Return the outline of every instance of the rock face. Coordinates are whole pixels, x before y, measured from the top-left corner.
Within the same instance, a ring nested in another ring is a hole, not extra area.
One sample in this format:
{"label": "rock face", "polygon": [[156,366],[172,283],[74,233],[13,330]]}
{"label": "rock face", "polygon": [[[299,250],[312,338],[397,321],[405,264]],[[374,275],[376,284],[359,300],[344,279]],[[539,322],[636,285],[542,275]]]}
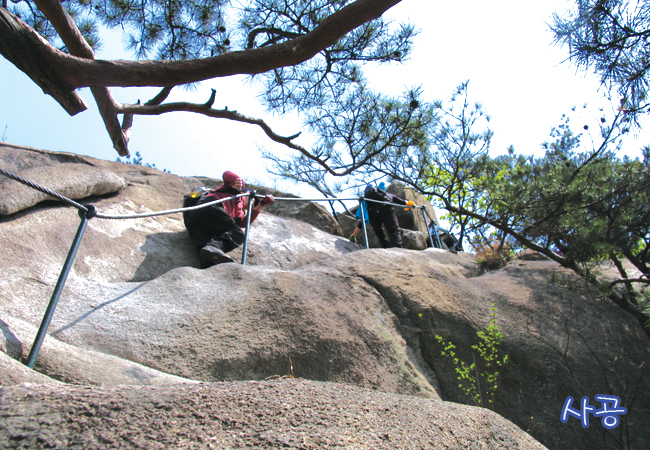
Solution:
{"label": "rock face", "polygon": [[38,372],[31,370],[22,363],[3,352],[0,352],[0,386],[10,386],[23,383],[32,383],[45,385],[49,384],[62,385],[60,382]]}
{"label": "rock face", "polygon": [[437,224],[438,220],[434,209],[424,196],[416,192],[411,187],[405,186],[402,182],[394,181],[386,189],[386,191],[395,195],[408,201],[412,201],[419,206],[424,205],[427,217],[426,222],[421,210],[417,210],[400,208],[396,210],[397,217],[401,227],[405,229],[417,231],[428,236],[428,223],[432,220]]}
{"label": "rock face", "polygon": [[[0,386],[12,385],[26,382],[42,384],[59,384],[58,380],[67,383],[86,385],[135,385],[166,386],[179,383],[194,383],[195,381],[167,374],[133,362],[107,354],[70,345],[48,336],[43,343],[38,356],[38,371],[31,370],[17,361],[26,361],[29,348],[24,344],[33,343],[37,332],[37,327],[4,314],[0,314],[0,331],[5,338],[0,340],[0,366],[8,369],[0,371]],[[50,377],[44,374],[55,376],[56,380]]]}
{"label": "rock face", "polygon": [[[115,220],[95,219],[89,221],[84,240],[77,256],[74,272],[84,278],[109,281],[144,281],[152,279],[178,267],[199,267],[198,257],[183,224],[181,214],[174,214],[142,219]],[[14,146],[0,147],[0,163],[3,168],[19,175],[24,173],[25,160],[39,165],[25,169],[41,171],[43,177],[57,179],[57,185],[64,186],[66,178],[58,178],[61,165],[72,164],[86,167],[101,174],[110,173],[113,178],[121,180],[112,192],[104,192],[103,197],[95,195],[85,198],[104,214],[123,215],[153,212],[179,208],[184,194],[198,185],[210,185],[193,179],[187,180],[146,167],[97,160],[87,157],[46,152]],[[52,265],[52,271],[40,270],[37,279],[29,288],[40,292],[39,282],[42,287],[55,280],[79,224],[79,217],[75,210],[59,203],[49,202],[44,207],[32,212],[22,211],[2,219],[4,244],[9,250],[6,256],[31,259],[42,268]],[[295,268],[323,258],[354,251],[360,248],[344,239],[333,239],[330,234],[293,219],[267,214],[263,212],[251,228],[248,260],[250,264],[265,264],[284,269]],[[26,265],[18,262],[7,266],[10,275],[0,282],[1,288],[11,290],[14,282],[33,273]],[[329,226],[314,213],[315,223],[326,229],[336,230],[337,223],[330,215]],[[46,223],[51,228],[47,234],[39,235],[27,231]],[[240,262],[242,256],[240,251],[232,253]],[[6,179],[2,182],[13,186],[17,182]],[[92,187],[85,187],[86,192],[92,192]],[[85,179],[97,179],[92,174]],[[74,176],[71,182],[78,183]]]}
{"label": "rock face", "polygon": [[[126,186],[126,181],[120,177],[109,171],[94,168],[83,164],[68,163],[61,164],[57,172],[56,182],[51,182],[51,171],[46,167],[38,167],[22,170],[19,174],[24,178],[42,185],[47,184],[51,190],[74,200],[117,192]],[[10,215],[53,197],[13,180],[5,180],[0,187],[0,215]]]}
{"label": "rock face", "polygon": [[[289,379],[259,382],[203,383],[162,389],[154,387],[127,388],[123,386],[96,388],[75,386],[55,387],[17,386],[0,390],[0,445],[3,449],[26,448],[95,449],[120,448],[147,449],[205,449],[275,448],[310,449],[359,448],[392,450],[422,448],[431,449],[474,448],[506,450],[516,449],[541,450],[545,448],[507,420],[489,411],[451,403],[388,394],[339,384]],[[142,417],[148,417],[146,428],[142,428]]]}
{"label": "rock face", "polygon": [[[502,270],[482,274],[472,255],[439,250],[363,249],[342,238],[295,219],[262,213],[251,229],[247,265],[223,264],[202,271],[179,215],[123,220],[91,219],[33,371],[17,363],[26,359],[79,221],[76,210],[48,201],[0,219],[0,351],[0,427],[0,448],[27,448],[38,440],[60,448],[99,448],[102,441],[121,448],[266,448],[282,446],[293,448],[544,448],[530,439],[526,432],[549,448],[627,448],[644,450],[650,447],[650,392],[648,340],[636,321],[585,288],[576,278],[549,261],[516,261]],[[128,214],[176,208],[195,179],[184,179],[148,168],[79,157],[90,166],[125,179],[127,185],[114,193],[82,199],[103,213]],[[492,303],[504,342],[498,350],[510,360],[501,370],[492,413],[485,409],[442,402],[472,402],[458,386],[456,368],[435,336],[454,342],[459,360],[483,362],[471,347],[490,323]],[[618,395],[628,411],[617,430],[606,431],[594,416],[586,430],[575,417],[561,424],[560,411],[566,398],[587,396],[594,407],[596,394]],[[0,149],[2,165],[20,161],[20,148]],[[43,152],[41,161],[56,174],[58,154]],[[50,422],[30,429],[34,416]],[[14,387],[19,382],[39,383]]]}

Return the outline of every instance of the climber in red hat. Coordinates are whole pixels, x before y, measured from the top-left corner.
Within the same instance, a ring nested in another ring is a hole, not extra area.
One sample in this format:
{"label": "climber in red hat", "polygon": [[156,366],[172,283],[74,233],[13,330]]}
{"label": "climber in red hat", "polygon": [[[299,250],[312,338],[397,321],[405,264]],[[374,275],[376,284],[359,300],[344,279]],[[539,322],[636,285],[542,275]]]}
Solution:
{"label": "climber in red hat", "polygon": [[[224,202],[196,210],[188,211],[185,217],[185,224],[189,232],[192,241],[199,251],[202,269],[217,264],[235,261],[227,253],[235,249],[245,241],[245,235],[242,229],[246,227],[249,196],[228,200]],[[198,201],[198,205],[234,196],[246,191],[244,180],[232,171],[227,171],[223,173],[223,184],[212,190]],[[273,203],[274,199],[273,195],[268,195],[259,201],[256,201],[251,213],[251,223],[255,220],[263,207]]]}

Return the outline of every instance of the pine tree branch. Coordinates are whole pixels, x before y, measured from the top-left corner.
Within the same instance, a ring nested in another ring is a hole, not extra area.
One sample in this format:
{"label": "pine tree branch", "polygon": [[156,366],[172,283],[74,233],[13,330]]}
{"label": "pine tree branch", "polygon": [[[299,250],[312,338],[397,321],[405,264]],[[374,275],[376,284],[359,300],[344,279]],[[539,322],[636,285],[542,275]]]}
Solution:
{"label": "pine tree branch", "polygon": [[55,49],[28,25],[4,8],[0,8],[0,54],[31,78],[33,82],[60,104],[68,114],[73,115],[88,109],[83,100],[69,83],[65,74],[51,69],[50,60]]}
{"label": "pine tree branch", "polygon": [[287,137],[277,134],[264,120],[244,115],[239,113],[235,110],[223,109],[214,109],[211,107],[214,101],[214,91],[207,103],[200,104],[185,102],[177,102],[162,104],[156,104],[154,100],[141,105],[130,105],[122,104],[116,106],[116,112],[131,116],[140,115],[161,115],[165,113],[178,112],[191,112],[201,114],[209,117],[216,118],[226,119],[244,123],[256,125],[262,129],[268,137],[274,141],[305,154],[309,154],[308,150],[292,142],[300,133]]}
{"label": "pine tree branch", "polygon": [[[95,56],[93,51],[70,16],[58,0],[33,0],[39,9],[49,20],[72,55],[94,61]],[[120,156],[129,156],[126,137],[121,127],[115,111],[116,103],[107,87],[98,87],[92,86],[91,90],[106,128],[116,150]]]}
{"label": "pine tree branch", "polygon": [[[609,291],[607,297],[625,311],[632,315],[641,325],[641,326],[650,339],[650,328],[646,326],[650,319],[650,315],[646,314],[638,307],[625,298],[617,294],[609,289],[605,289],[604,283],[592,274],[587,272],[574,261],[556,254],[548,248],[542,247],[538,245],[508,225],[473,212],[461,207],[455,207],[450,203],[446,199],[442,198],[445,204],[445,209],[451,212],[471,217],[481,221],[509,234],[526,247],[543,255],[556,262],[562,266],[573,271],[590,284],[603,292]],[[617,284],[619,283],[615,280],[608,285]]]}
{"label": "pine tree branch", "polygon": [[632,283],[639,283],[646,284],[650,285],[650,279],[642,277],[638,278],[636,278],[630,279],[631,278],[613,280],[610,284],[610,286],[614,286],[618,284],[625,283],[625,284]]}
{"label": "pine tree branch", "polygon": [[51,48],[51,68],[75,88],[93,86],[172,86],[239,74],[260,74],[277,68],[297,65],[308,60],[325,49],[333,45],[343,36],[365,23],[378,18],[391,7],[401,2],[401,0],[358,0],[327,17],[313,30],[306,34],[293,39],[265,47],[224,53],[213,57],[190,60],[120,61],[92,60],[71,56]]}

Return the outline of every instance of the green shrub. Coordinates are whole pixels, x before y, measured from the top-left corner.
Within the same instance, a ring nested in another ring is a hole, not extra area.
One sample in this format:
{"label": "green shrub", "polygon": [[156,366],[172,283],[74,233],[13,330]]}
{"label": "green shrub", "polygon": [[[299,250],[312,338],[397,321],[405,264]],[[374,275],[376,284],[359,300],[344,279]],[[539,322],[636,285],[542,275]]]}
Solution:
{"label": "green shrub", "polygon": [[[485,331],[478,331],[477,334],[480,339],[479,343],[471,346],[474,351],[472,364],[468,364],[458,358],[455,352],[456,346],[450,341],[446,343],[441,336],[436,335],[435,339],[445,347],[440,354],[450,358],[455,366],[459,387],[466,396],[477,406],[493,409],[494,398],[498,385],[499,369],[507,364],[509,355],[499,356],[499,348],[503,340],[503,336],[496,323],[496,305],[492,302],[490,323]],[[480,359],[477,364],[476,352]]]}

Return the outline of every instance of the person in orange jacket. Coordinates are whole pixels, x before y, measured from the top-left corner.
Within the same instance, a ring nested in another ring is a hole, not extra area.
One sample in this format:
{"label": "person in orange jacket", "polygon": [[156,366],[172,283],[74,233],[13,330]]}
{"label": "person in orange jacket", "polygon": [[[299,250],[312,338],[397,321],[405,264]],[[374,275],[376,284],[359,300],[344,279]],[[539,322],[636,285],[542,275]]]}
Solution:
{"label": "person in orange jacket", "polygon": [[[242,245],[245,239],[245,235],[242,229],[246,227],[249,196],[234,199],[196,210],[188,211],[185,217],[185,224],[191,238],[199,253],[202,269],[217,264],[235,261],[227,253]],[[198,201],[198,205],[237,195],[247,191],[244,180],[232,171],[227,171],[223,173],[223,184],[210,191]],[[273,195],[267,195],[253,206],[251,214],[251,224],[256,219],[263,207],[273,203],[274,199]]]}

